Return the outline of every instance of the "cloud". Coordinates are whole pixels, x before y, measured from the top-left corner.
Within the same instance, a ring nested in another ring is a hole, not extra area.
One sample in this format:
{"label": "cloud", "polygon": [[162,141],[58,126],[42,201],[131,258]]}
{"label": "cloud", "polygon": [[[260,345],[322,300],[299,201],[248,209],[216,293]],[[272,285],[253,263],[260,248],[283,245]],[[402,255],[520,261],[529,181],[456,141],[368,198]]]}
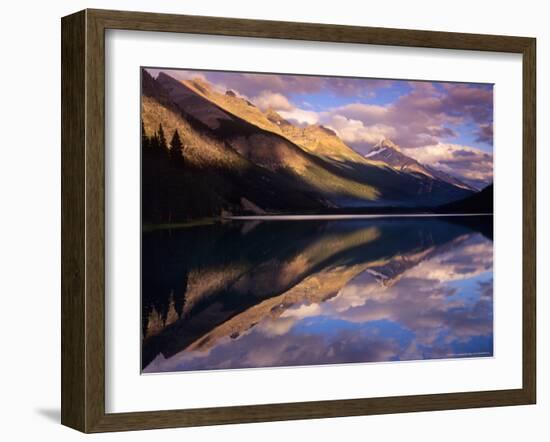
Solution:
{"label": "cloud", "polygon": [[[369,99],[379,91],[405,82],[392,80],[276,74],[246,73],[181,70],[170,70],[169,74],[180,80],[196,78],[206,79],[218,88],[235,90],[242,96],[253,101],[261,108],[271,107],[289,112],[294,105],[290,99],[293,94],[331,93],[337,96],[356,99],[356,103],[351,103],[335,108],[322,110],[328,120],[337,114],[351,120],[361,121],[365,127],[384,125],[395,129],[395,142],[403,147],[417,147],[446,142],[459,134],[451,126],[467,123],[475,125],[476,142],[492,145],[493,135],[492,127],[493,119],[493,94],[491,85],[447,83],[437,83],[417,81],[407,83],[409,90],[387,105],[368,104]],[[300,118],[302,122],[314,120],[311,113],[307,118]],[[155,76],[159,69],[148,69]],[[322,119],[320,114],[316,120]]]}
{"label": "cloud", "polygon": [[[491,85],[440,83],[414,81],[406,83],[402,81],[310,76],[202,71],[170,70],[169,74],[181,80],[198,78],[209,81],[216,89],[222,91],[230,89],[257,105],[262,111],[272,107],[284,118],[297,125],[321,124],[334,130],[343,141],[361,154],[367,154],[375,144],[384,138],[389,138],[421,162],[441,169],[479,187],[492,181],[492,156],[472,147],[458,145],[457,140],[464,130],[477,143],[493,146],[493,91]],[[371,95],[399,84],[398,91],[402,94],[387,104],[372,104]],[[313,94],[324,93],[325,108],[318,110],[302,101],[293,102],[297,94]],[[326,98],[327,92],[341,98],[346,97],[342,106],[329,107],[331,99]],[[148,69],[155,76],[159,69]]]}
{"label": "cloud", "polygon": [[199,79],[204,81],[208,81],[207,80],[205,73],[200,71],[193,71],[172,69],[168,69],[146,68],[147,72],[152,76],[156,78],[161,71],[180,81],[186,80],[190,80]]}
{"label": "cloud", "polygon": [[488,123],[484,124],[480,124],[477,131],[477,135],[476,142],[480,142],[492,145],[493,141],[493,124],[491,123]]}
{"label": "cloud", "polygon": [[365,126],[362,121],[345,117],[341,115],[334,115],[324,122],[325,126],[335,131],[342,140],[346,143],[353,146],[358,146],[365,145],[370,146],[385,138],[393,138],[397,135],[395,128],[382,124],[376,124],[369,126]]}
{"label": "cloud", "polygon": [[372,97],[377,90],[390,87],[395,83],[391,80],[375,79],[364,79],[341,77],[329,77],[298,75],[274,74],[247,73],[204,72],[209,81],[226,85],[229,88],[237,89],[240,93],[249,97],[257,96],[266,90],[287,95],[292,94],[304,94],[328,91],[341,96],[366,97]]}
{"label": "cloud", "polygon": [[[452,126],[469,123],[477,127],[477,141],[492,145],[492,125],[493,113],[492,90],[487,87],[482,87],[475,85],[467,85],[443,84],[440,88],[429,82],[410,82],[411,90],[393,102],[384,106],[367,104],[360,102],[349,104],[331,109],[331,115],[340,115],[347,118],[361,121],[365,127],[381,124],[394,128],[396,133],[394,141],[403,147],[410,148],[436,144],[455,137],[459,135]],[[358,144],[359,150],[366,147]]]}
{"label": "cloud", "polygon": [[293,110],[285,111],[279,111],[279,113],[282,117],[290,122],[300,125],[306,125],[317,124],[319,121],[319,115],[317,112],[296,108],[291,109]]}
{"label": "cloud", "polygon": [[319,122],[320,114],[314,111],[299,108],[290,103],[290,102],[283,94],[270,91],[265,91],[250,100],[259,108],[264,111],[271,109],[276,111],[285,119],[290,122],[301,126],[315,124]]}
{"label": "cloud", "polygon": [[349,118],[363,121],[376,120],[382,120],[386,118],[390,108],[386,106],[360,103],[353,103],[333,109],[331,113],[336,114],[344,115]]}
{"label": "cloud", "polygon": [[293,93],[310,93],[317,92],[323,89],[323,77],[318,77],[287,75],[265,74],[241,73],[211,72],[204,73],[210,82],[215,83],[222,84],[229,88],[238,90],[243,95],[249,97],[253,97],[261,95],[264,91],[270,91],[273,93],[279,93],[287,95]]}
{"label": "cloud", "polygon": [[474,121],[481,124],[492,120],[493,116],[493,96],[492,87],[463,84],[443,84],[446,93],[441,102],[442,109],[448,114],[456,113],[470,117]]}
{"label": "cloud", "polygon": [[337,77],[324,77],[323,87],[336,94],[349,97],[357,96],[373,98],[379,89],[383,89],[391,87],[395,83],[393,80],[375,79],[364,79]]}
{"label": "cloud", "polygon": [[294,107],[288,100],[285,96],[279,93],[275,93],[270,91],[264,91],[259,95],[252,99],[256,106],[265,111],[266,110],[271,108],[277,111],[289,111],[294,109]]}
{"label": "cloud", "polygon": [[421,163],[429,165],[467,180],[474,184],[483,186],[493,182],[493,155],[476,148],[453,144],[439,143],[434,145],[430,145],[412,149],[407,149],[406,154],[414,158]]}

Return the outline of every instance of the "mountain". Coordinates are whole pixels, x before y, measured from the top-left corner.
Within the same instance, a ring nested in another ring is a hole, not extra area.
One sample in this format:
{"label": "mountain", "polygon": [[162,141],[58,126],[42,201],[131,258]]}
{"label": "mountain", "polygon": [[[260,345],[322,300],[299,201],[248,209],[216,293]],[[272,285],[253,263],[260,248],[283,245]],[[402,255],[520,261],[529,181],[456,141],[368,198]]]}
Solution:
{"label": "mountain", "polygon": [[393,168],[400,171],[417,175],[421,178],[425,178],[442,181],[457,187],[475,192],[477,189],[463,182],[457,178],[452,176],[435,168],[422,164],[416,160],[404,154],[400,147],[388,139],[383,139],[373,147],[369,153],[365,155],[365,158],[383,162],[389,165]]}
{"label": "mountain", "polygon": [[378,199],[380,192],[366,181],[356,181],[322,163],[318,158],[306,152],[283,136],[264,129],[219,107],[213,102],[196,93],[184,84],[161,72],[156,81],[163,87],[176,107],[188,118],[195,120],[215,138],[230,146],[235,152],[252,163],[270,171],[286,175],[295,182],[297,191],[301,189],[309,193],[329,206],[333,204],[335,198],[342,196],[363,201],[372,201]]}
{"label": "mountain", "polygon": [[[176,129],[183,141],[184,158],[179,162],[172,161],[169,151],[145,145],[142,150],[142,215],[144,224],[154,224],[217,216],[224,210],[242,210],[243,206],[252,207],[268,207],[273,210],[316,211],[328,205],[302,183],[283,173],[277,173],[257,165],[242,156],[220,137],[216,137],[206,124],[186,113],[176,105],[165,89],[144,70],[143,81],[141,112],[145,137],[151,140],[156,139],[161,123],[168,143]],[[283,200],[279,195],[286,195]]]}
{"label": "mountain", "polygon": [[[187,87],[226,111],[261,128],[283,136],[307,152],[317,156],[326,161],[351,169],[361,169],[356,166],[365,166],[371,169],[369,177],[372,181],[376,180],[376,169],[384,169],[389,165],[387,161],[376,158],[365,158],[345,144],[332,129],[318,124],[314,124],[303,127],[293,125],[272,109],[263,112],[249,101],[239,96],[233,91],[229,90],[223,93],[213,88],[205,81],[198,78],[193,80],[185,80],[181,82]],[[413,159],[403,155],[403,159],[408,159],[409,167],[400,169],[402,173],[417,173],[422,169],[424,176],[436,181],[440,181],[462,189],[473,191],[478,190],[443,172],[421,165]],[[380,143],[382,148],[387,145],[400,152],[400,148],[388,140],[384,140]],[[387,182],[381,185],[388,188],[392,184]],[[412,162],[417,163],[418,167],[413,167]],[[433,193],[438,194],[437,189]],[[387,174],[382,174],[385,178]],[[418,193],[422,193],[421,189]]]}
{"label": "mountain", "polygon": [[[142,75],[142,115],[144,144],[142,165],[143,185],[143,218],[145,223],[163,223],[217,216],[224,210],[235,214],[254,213],[315,213],[328,208],[400,206],[435,206],[472,195],[469,189],[432,175],[420,174],[408,169],[401,170],[384,161],[363,157],[348,146],[330,129],[320,125],[298,127],[285,120],[273,110],[263,111],[233,91],[220,92],[205,81],[197,79],[180,81],[162,72],[155,79],[144,69]],[[178,162],[169,150],[170,141],[176,129],[182,141],[182,156]],[[158,144],[161,124],[166,142],[164,151],[149,147]]]}
{"label": "mountain", "polygon": [[260,128],[278,135],[282,135],[305,151],[320,157],[325,160],[342,163],[357,163],[378,168],[385,167],[375,162],[364,158],[358,153],[345,144],[334,131],[321,125],[308,125],[304,127],[296,126],[286,120],[274,110],[270,108],[263,112],[249,101],[239,96],[230,90],[223,93],[213,88],[205,81],[197,78],[193,80],[183,80],[182,84],[226,111]]}
{"label": "mountain", "polygon": [[493,213],[494,199],[494,187],[492,183],[479,192],[464,199],[449,203],[440,207],[441,211],[445,213]]}

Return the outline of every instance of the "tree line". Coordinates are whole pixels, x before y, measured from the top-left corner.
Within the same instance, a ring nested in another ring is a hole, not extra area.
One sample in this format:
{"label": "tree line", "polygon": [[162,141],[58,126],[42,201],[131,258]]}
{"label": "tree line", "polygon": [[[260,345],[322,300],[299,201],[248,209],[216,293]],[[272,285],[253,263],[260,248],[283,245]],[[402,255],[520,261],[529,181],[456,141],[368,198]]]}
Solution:
{"label": "tree line", "polygon": [[151,136],[147,135],[144,124],[142,119],[141,126],[141,134],[142,138],[141,142],[143,150],[152,150],[156,152],[161,152],[167,154],[174,162],[182,164],[184,160],[184,145],[176,127],[169,143],[167,143],[164,129],[161,122],[158,128]]}

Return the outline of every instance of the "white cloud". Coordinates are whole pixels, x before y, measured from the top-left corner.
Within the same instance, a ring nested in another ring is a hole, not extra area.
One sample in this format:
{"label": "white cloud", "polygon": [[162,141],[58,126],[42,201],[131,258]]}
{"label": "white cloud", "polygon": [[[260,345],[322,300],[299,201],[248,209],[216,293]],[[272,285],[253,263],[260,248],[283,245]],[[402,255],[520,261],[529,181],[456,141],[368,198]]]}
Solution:
{"label": "white cloud", "polygon": [[482,182],[489,184],[493,179],[493,155],[482,150],[468,146],[453,144],[439,143],[434,145],[430,145],[412,149],[407,149],[406,154],[425,164],[432,166],[441,170],[469,180]]}
{"label": "white cloud", "polygon": [[292,110],[286,111],[279,111],[279,114],[285,119],[291,122],[294,122],[300,125],[309,124],[315,124],[319,122],[319,114],[315,112],[297,108],[293,108]]}
{"label": "white cloud", "polygon": [[276,111],[290,111],[294,109],[294,107],[288,100],[285,96],[280,93],[276,93],[269,91],[263,91],[261,94],[253,98],[252,100],[261,110],[273,109]]}
{"label": "white cloud", "polygon": [[335,131],[344,142],[352,145],[356,145],[365,143],[369,145],[375,144],[382,139],[394,137],[396,134],[395,128],[382,124],[374,124],[369,126],[365,126],[362,121],[344,117],[341,115],[333,115],[323,124],[326,126]]}

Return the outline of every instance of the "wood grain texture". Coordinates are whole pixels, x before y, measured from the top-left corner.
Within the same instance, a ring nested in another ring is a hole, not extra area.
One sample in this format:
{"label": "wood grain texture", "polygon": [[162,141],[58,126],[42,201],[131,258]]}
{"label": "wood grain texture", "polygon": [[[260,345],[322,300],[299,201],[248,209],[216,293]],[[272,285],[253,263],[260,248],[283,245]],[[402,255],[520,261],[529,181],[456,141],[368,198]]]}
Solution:
{"label": "wood grain texture", "polygon": [[530,399],[531,404],[536,402],[536,39],[531,39],[524,49],[523,54],[523,304],[523,388]]}
{"label": "wood grain texture", "polygon": [[520,53],[529,42],[530,38],[494,35],[459,33],[352,26],[261,20],[209,17],[121,11],[97,10],[87,10],[96,19],[101,21],[106,29],[120,29],[217,35],[316,41],[434,48],[486,51],[513,52]]}
{"label": "wood grain texture", "polygon": [[[86,10],[64,18],[62,24],[62,355],[62,423],[85,432],[113,431],[330,417],[528,404],[536,401],[535,245],[536,239],[535,175],[536,51],[535,40],[531,38],[376,28],[187,16],[116,11]],[[111,414],[105,414],[105,123],[105,58],[104,37],[106,29],[119,29],[318,41],[519,53],[523,55],[523,221],[523,388],[508,390],[279,404]]]}
{"label": "wood grain texture", "polygon": [[80,12],[63,19],[62,34],[62,119],[61,135],[62,145],[61,170],[61,207],[62,257],[61,274],[62,302],[61,307],[62,329],[61,337],[62,359],[61,369],[62,377],[62,397],[61,420],[63,424],[79,429],[85,428],[85,353],[85,260],[85,194],[84,190],[85,168],[85,132],[86,128],[85,115],[85,60],[83,48],[85,37],[85,12]]}
{"label": "wood grain texture", "polygon": [[105,413],[105,87],[104,83],[105,73],[104,26],[87,11],[86,30],[86,55],[88,67],[86,74],[86,103],[87,107],[86,120],[86,203],[87,207],[86,220],[86,345],[86,384],[87,388],[86,431],[91,431],[103,417]]}

